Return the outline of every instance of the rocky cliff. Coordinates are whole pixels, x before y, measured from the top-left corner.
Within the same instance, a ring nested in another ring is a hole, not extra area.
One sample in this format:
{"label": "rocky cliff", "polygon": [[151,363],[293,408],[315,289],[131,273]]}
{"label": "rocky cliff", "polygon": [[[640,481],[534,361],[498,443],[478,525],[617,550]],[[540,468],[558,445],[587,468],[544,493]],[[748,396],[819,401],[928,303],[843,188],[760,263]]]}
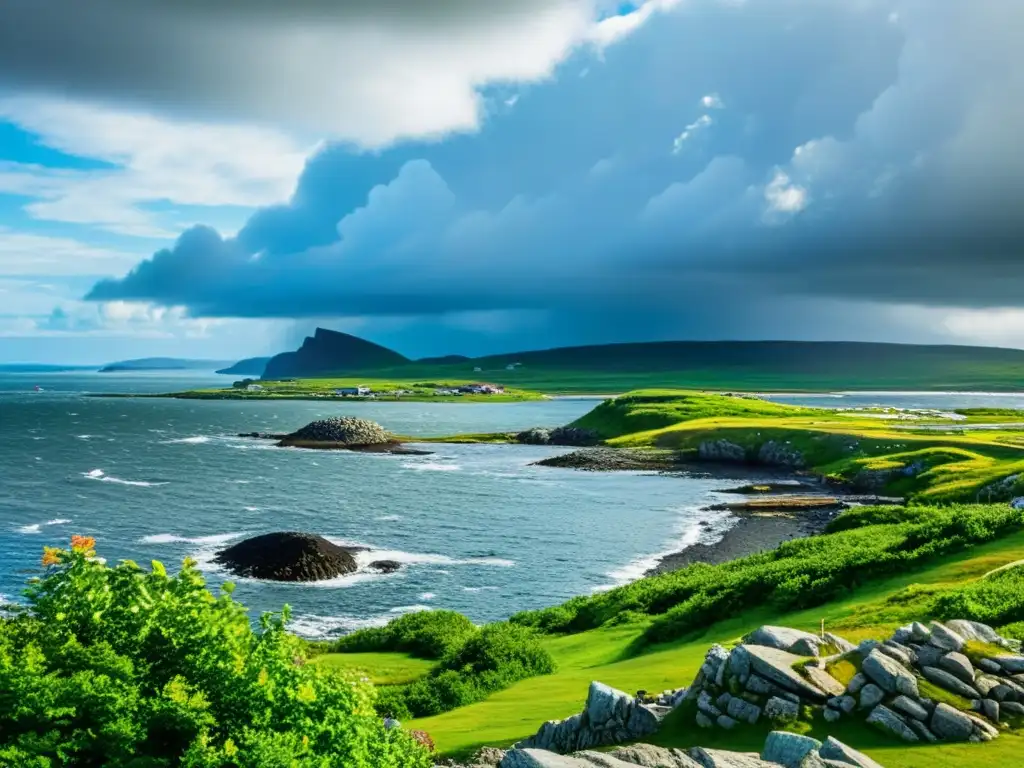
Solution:
{"label": "rocky cliff", "polygon": [[317,328],[313,336],[306,338],[298,350],[279,354],[269,360],[263,374],[264,379],[275,379],[299,377],[310,377],[395,367],[410,362],[408,358],[387,348],[345,333]]}

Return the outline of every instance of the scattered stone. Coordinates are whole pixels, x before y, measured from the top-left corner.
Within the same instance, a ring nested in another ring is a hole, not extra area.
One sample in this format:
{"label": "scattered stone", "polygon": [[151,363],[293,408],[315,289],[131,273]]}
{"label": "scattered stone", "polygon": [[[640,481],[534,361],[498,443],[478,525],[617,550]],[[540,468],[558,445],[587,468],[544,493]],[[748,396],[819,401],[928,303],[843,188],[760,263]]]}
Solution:
{"label": "scattered stone", "polygon": [[744,721],[750,724],[756,723],[761,714],[761,708],[740,698],[733,697],[728,701],[727,712],[730,717],[738,721]]}
{"label": "scattered stone", "polygon": [[1000,709],[1000,704],[992,699],[983,699],[981,702],[981,711],[987,719],[995,723],[999,723]]}
{"label": "scattered stone", "polygon": [[813,664],[802,667],[806,678],[815,686],[831,696],[837,696],[841,695],[846,691],[845,686],[834,678],[825,670],[825,669]]}
{"label": "scattered stone", "polygon": [[1024,657],[1015,655],[1001,655],[993,658],[992,660],[999,664],[1001,668],[1011,675],[1024,673]]}
{"label": "scattered stone", "polygon": [[618,748],[609,753],[612,757],[627,763],[648,768],[698,768],[699,764],[680,750],[676,749],[671,750],[653,745],[641,743]]}
{"label": "scattered stone", "polygon": [[985,672],[993,674],[1000,674],[1002,671],[1002,667],[996,662],[990,659],[980,659],[978,663],[978,667]]}
{"label": "scattered stone", "polygon": [[888,641],[878,646],[877,650],[906,667],[912,666],[916,658],[916,654],[909,648],[897,643]]}
{"label": "scattered stone", "polygon": [[917,660],[917,665],[921,667],[929,666],[938,668],[940,659],[946,654],[940,649],[930,645],[924,645],[922,646],[913,646]]}
{"label": "scattered stone", "polygon": [[938,739],[922,721],[908,718],[907,723],[912,730],[916,733],[921,740],[930,743],[934,743],[938,741]]}
{"label": "scattered stone", "polygon": [[864,661],[861,670],[881,688],[888,693],[898,693],[915,697],[919,695],[915,676],[901,664],[883,653],[877,648],[872,650]]}
{"label": "scattered stone", "polygon": [[879,703],[871,712],[866,722],[907,742],[913,743],[921,741],[917,735],[897,713]]}
{"label": "scattered stone", "polygon": [[842,653],[846,653],[855,650],[856,646],[841,636],[826,632],[824,638],[827,643],[837,648]]}
{"label": "scattered stone", "polygon": [[852,713],[856,707],[857,702],[854,696],[844,695],[830,700],[829,705],[847,714]]}
{"label": "scattered stone", "polygon": [[1024,716],[1024,704],[1011,701],[1004,701],[999,705],[1002,712],[1017,717]]}
{"label": "scattered stone", "polygon": [[841,719],[842,713],[838,710],[831,708],[826,708],[824,711],[823,716],[826,721],[830,723],[834,723]]}
{"label": "scattered stone", "polygon": [[883,768],[880,764],[867,756],[853,749],[830,736],[825,741],[819,751],[819,755],[826,760],[832,760],[861,768]]}
{"label": "scattered stone", "polygon": [[931,682],[946,690],[960,695],[970,699],[980,698],[979,692],[974,688],[947,672],[941,669],[933,667],[923,667],[921,671],[924,677]]}
{"label": "scattered stone", "polygon": [[[802,641],[817,648],[822,642],[816,635],[799,630],[783,627],[766,625],[758,628],[743,638],[744,644],[763,646],[791,652],[793,646]],[[817,655],[816,653],[802,655]]]}
{"label": "scattered stone", "polygon": [[930,640],[931,632],[925,625],[919,622],[913,622],[910,627],[912,640],[919,644],[925,644]]}
{"label": "scattered stone", "polygon": [[696,761],[703,768],[777,768],[776,765],[762,761],[757,754],[729,752],[715,749],[707,749],[698,747],[688,751],[690,757]]}
{"label": "scattered stone", "polygon": [[851,679],[847,686],[847,691],[852,694],[857,694],[869,682],[866,676],[859,672],[858,671]]}
{"label": "scattered stone", "polygon": [[750,669],[775,684],[815,703],[824,703],[827,697],[825,693],[804,679],[794,668],[794,664],[801,662],[803,658],[774,648],[751,645],[741,645],[733,650],[730,659],[738,654],[749,657]]}
{"label": "scattered stone", "polygon": [[724,729],[729,730],[733,729],[738,724],[736,720],[726,715],[721,715],[716,720],[717,725]]}
{"label": "scattered stone", "polygon": [[930,722],[931,729],[941,740],[955,742],[964,742],[969,740],[974,730],[973,722],[967,715],[944,703],[940,703],[936,707]]}

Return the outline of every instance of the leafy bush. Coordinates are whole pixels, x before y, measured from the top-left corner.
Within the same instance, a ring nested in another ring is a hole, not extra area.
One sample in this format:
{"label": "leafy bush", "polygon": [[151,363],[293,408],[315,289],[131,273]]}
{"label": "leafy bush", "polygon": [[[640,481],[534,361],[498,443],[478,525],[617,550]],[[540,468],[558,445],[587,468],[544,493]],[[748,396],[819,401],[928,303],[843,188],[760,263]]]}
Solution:
{"label": "leafy bush", "polygon": [[390,622],[386,626],[360,630],[339,639],[330,645],[330,650],[336,652],[406,652],[425,659],[439,659],[456,651],[471,637],[479,631],[468,618],[456,612],[444,610],[440,611],[424,611],[407,614]]}
{"label": "leafy bush", "polygon": [[[864,509],[849,519],[859,525],[825,535],[789,541],[774,550],[715,566],[696,564],[675,572],[649,577],[592,597],[579,597],[552,608],[515,614],[510,621],[548,632],[578,632],[608,624],[624,612],[638,612],[658,617],[645,632],[644,639],[650,642],[670,641],[739,611],[768,603],[782,609],[801,609],[823,604],[869,579],[897,572],[912,564],[937,555],[958,551],[1024,527],[1024,512],[1003,505],[899,508],[897,509]],[[1005,621],[1015,620],[1012,612],[1006,611]],[[995,603],[998,595],[994,592],[986,599]]]}
{"label": "leafy bush", "polygon": [[178,576],[170,577],[157,561],[148,573],[131,561],[109,568],[95,557],[92,539],[73,537],[71,551],[47,549],[43,561],[47,574],[27,589],[28,610],[0,621],[0,766],[110,766],[114,768],[227,768],[270,768],[313,765],[329,768],[424,768],[430,764],[428,753],[405,732],[385,729],[373,710],[373,688],[306,663],[302,643],[286,632],[287,607],[280,616],[264,615],[259,630],[253,632],[243,606],[231,600],[229,584],[219,598],[211,594],[193,563],[187,560]]}
{"label": "leafy bush", "polygon": [[520,680],[555,671],[555,663],[533,630],[503,622],[485,626],[454,653],[448,656],[426,677],[404,686],[392,686],[382,690],[377,703],[378,712],[400,718],[431,716],[473,703]]}
{"label": "leafy bush", "polygon": [[937,596],[934,605],[934,613],[941,619],[965,618],[996,626],[1024,621],[1024,566],[1001,571],[962,587],[951,589]]}

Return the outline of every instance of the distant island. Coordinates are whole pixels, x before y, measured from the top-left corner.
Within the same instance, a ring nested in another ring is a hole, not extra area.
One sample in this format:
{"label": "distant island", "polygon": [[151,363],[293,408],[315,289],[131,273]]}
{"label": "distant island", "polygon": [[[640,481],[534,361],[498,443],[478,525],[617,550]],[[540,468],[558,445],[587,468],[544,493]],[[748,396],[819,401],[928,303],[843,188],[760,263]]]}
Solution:
{"label": "distant island", "polygon": [[153,357],[121,361],[108,364],[99,369],[99,373],[120,372],[143,371],[215,370],[234,364],[229,361],[222,361]]}
{"label": "distant island", "polygon": [[271,359],[270,357],[254,357],[244,359],[233,364],[228,367],[217,370],[216,373],[226,375],[233,375],[262,377],[268,364]]}
{"label": "distant island", "polygon": [[0,366],[0,373],[58,373],[76,371],[89,371],[96,370],[97,366],[93,365],[73,365],[51,364],[27,363],[2,363]]}

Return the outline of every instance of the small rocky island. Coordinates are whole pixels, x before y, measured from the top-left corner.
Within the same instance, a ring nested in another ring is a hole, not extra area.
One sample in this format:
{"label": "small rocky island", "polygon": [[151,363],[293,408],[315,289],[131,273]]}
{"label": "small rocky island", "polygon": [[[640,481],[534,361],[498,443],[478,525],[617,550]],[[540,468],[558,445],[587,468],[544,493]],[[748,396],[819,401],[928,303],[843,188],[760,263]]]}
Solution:
{"label": "small rocky island", "polygon": [[294,432],[286,434],[250,433],[239,433],[240,437],[275,440],[279,447],[294,447],[327,450],[346,450],[362,452],[389,453],[408,455],[426,455],[431,452],[409,448],[378,423],[365,419],[349,416],[342,416],[323,419],[312,422]]}
{"label": "small rocky island", "polygon": [[[365,547],[339,546],[321,536],[297,532],[274,532],[246,539],[219,552],[213,561],[223,566],[234,575],[241,577],[278,581],[303,582],[326,580],[354,573],[360,568],[355,554],[368,551]],[[397,572],[402,564],[393,560],[380,560],[369,563],[368,569],[385,574]]]}

